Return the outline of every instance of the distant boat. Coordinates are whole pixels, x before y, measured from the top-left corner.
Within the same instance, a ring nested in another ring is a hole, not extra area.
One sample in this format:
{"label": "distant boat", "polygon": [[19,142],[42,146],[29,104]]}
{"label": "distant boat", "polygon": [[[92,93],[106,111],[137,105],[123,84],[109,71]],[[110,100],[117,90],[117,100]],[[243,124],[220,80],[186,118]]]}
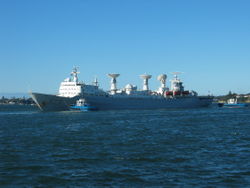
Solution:
{"label": "distant boat", "polygon": [[221,103],[217,104],[220,106],[218,107],[234,108],[241,108],[246,107],[249,105],[245,103],[238,103],[237,98],[238,97],[234,98],[236,99],[232,98],[227,101],[227,103],[223,103],[225,104]]}
{"label": "distant boat", "polygon": [[84,99],[80,99],[76,101],[76,104],[71,106],[70,109],[70,110],[83,111],[96,111],[97,109],[96,107],[90,106],[90,105],[86,103]]}

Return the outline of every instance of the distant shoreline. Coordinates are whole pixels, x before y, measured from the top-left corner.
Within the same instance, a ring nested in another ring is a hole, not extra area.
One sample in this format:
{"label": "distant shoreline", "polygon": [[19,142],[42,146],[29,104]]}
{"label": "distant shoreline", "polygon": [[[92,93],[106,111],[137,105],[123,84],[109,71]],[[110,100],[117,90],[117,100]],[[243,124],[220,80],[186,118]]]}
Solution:
{"label": "distant shoreline", "polygon": [[24,98],[22,97],[29,98],[30,97],[28,93],[29,92],[14,92],[16,93],[12,92],[14,93],[7,92],[9,93],[5,92],[7,93],[0,93],[0,97],[3,98],[1,97],[10,98]]}
{"label": "distant shoreline", "polygon": [[5,98],[7,97],[2,96],[0,100],[0,105],[35,105],[35,103],[32,98],[28,97],[30,98],[21,97],[23,98],[18,98],[14,97],[10,98]]}

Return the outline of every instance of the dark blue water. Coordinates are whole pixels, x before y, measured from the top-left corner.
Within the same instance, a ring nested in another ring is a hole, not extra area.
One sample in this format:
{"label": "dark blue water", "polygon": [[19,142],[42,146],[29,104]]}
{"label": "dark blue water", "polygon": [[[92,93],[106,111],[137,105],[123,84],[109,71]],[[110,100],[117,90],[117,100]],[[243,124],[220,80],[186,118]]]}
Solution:
{"label": "dark blue water", "polygon": [[152,186],[165,187],[250,187],[250,109],[226,109],[214,107],[210,108],[182,110],[112,111],[98,112],[64,112],[40,113],[35,107],[25,106],[0,106],[0,186],[5,187],[118,187],[148,187]]}

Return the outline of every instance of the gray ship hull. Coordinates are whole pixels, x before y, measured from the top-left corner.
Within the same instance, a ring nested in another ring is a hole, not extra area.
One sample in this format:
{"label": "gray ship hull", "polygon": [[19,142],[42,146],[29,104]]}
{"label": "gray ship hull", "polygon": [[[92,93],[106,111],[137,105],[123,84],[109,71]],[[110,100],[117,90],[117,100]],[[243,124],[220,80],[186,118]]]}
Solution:
{"label": "gray ship hull", "polygon": [[100,110],[115,110],[120,109],[118,110],[125,109],[159,109],[180,108],[192,108],[207,107],[212,104],[213,99],[214,98],[209,96],[205,97],[192,96],[180,97],[171,98],[155,97],[142,98],[138,97],[124,97],[102,96],[92,96],[84,95],[84,98],[86,102],[92,106],[93,106]]}
{"label": "gray ship hull", "polygon": [[66,97],[62,97],[55,95],[46,94],[36,93],[30,93],[30,95],[37,105],[41,111],[66,111],[70,109],[70,105],[75,104],[76,100],[77,100],[81,97],[80,96],[72,97],[73,98]]}
{"label": "gray ship hull", "polygon": [[83,97],[88,104],[93,107],[95,107],[99,110],[123,110],[128,109],[126,110],[133,109],[159,109],[180,108],[192,108],[207,107],[212,103],[213,97],[205,97],[191,96],[170,98],[156,97],[116,97],[108,95],[104,96],[85,95],[81,97],[82,96],[76,96],[72,98],[46,94],[36,93],[30,93],[31,97],[42,111],[65,111],[70,110],[70,105],[75,104],[78,99]]}

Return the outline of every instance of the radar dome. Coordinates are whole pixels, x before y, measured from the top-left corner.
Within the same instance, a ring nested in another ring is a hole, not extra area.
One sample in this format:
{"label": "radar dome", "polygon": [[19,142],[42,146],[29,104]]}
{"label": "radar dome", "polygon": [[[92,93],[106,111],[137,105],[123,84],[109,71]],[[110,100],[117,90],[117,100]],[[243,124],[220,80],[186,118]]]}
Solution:
{"label": "radar dome", "polygon": [[132,89],[133,87],[133,85],[129,84],[128,84],[124,87],[127,89]]}

